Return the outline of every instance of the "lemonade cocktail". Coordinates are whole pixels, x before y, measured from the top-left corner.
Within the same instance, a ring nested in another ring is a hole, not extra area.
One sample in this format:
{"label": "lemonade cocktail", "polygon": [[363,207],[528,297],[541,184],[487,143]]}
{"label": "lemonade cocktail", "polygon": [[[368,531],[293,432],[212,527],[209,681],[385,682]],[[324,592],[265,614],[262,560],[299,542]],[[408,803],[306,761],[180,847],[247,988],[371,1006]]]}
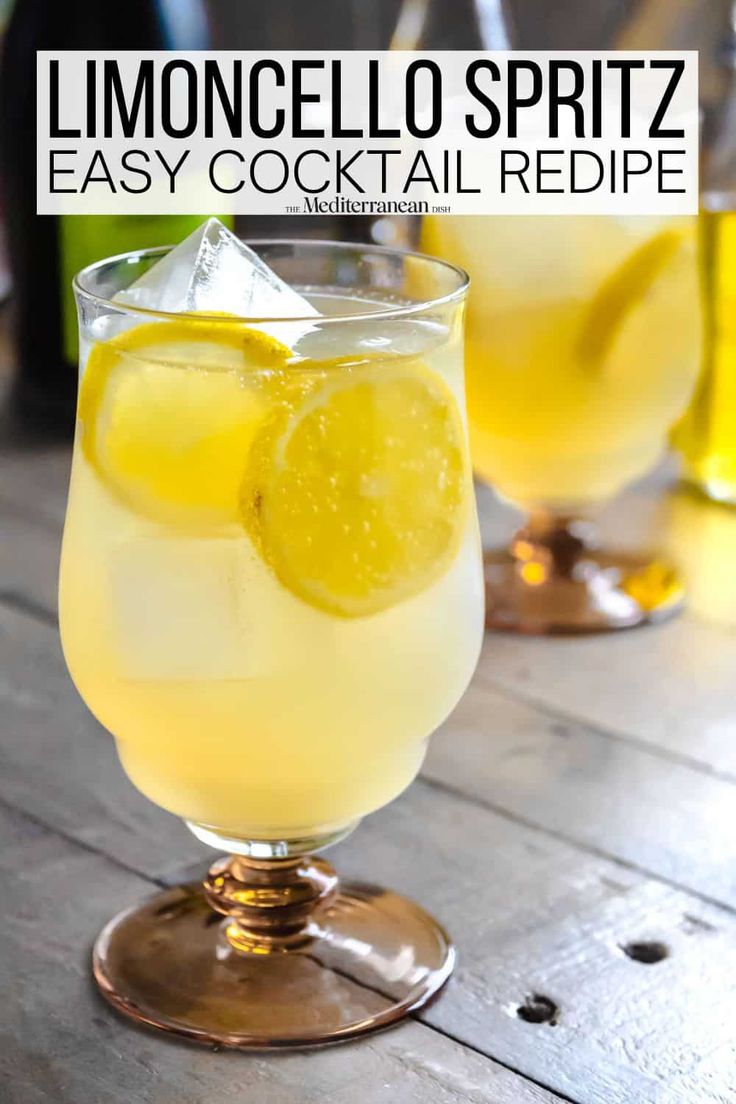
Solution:
{"label": "lemonade cocktail", "polygon": [[[413,779],[423,758],[426,739],[453,707],[469,679],[478,654],[482,619],[482,581],[464,421],[461,307],[453,301],[424,310],[372,286],[368,269],[355,268],[355,286],[341,286],[339,269],[356,265],[350,249],[306,247],[309,288],[302,292],[319,316],[266,322],[212,314],[155,315],[89,299],[82,325],[83,355],[79,415],[61,572],[61,622],[65,655],[74,680],[97,719],[116,736],[121,761],[135,785],[158,804],[186,819],[201,833],[246,839],[318,836],[340,829],[395,797]],[[416,260],[416,284],[421,288],[424,262]]]}
{"label": "lemonade cocktail", "polygon": [[700,331],[695,222],[693,218],[588,216],[443,218],[425,220],[422,247],[467,268],[473,281],[467,328],[467,384],[471,448],[476,472],[505,498],[524,509],[530,520],[506,552],[486,555],[488,617],[490,626],[529,632],[593,631],[627,627],[664,616],[679,608],[684,591],[676,572],[658,559],[599,549],[589,519],[593,509],[649,470],[666,449],[668,430],[685,406],[698,372]]}
{"label": "lemonade cocktail", "polygon": [[610,216],[522,217],[436,218],[425,225],[423,243],[427,250],[465,265],[473,279],[467,330],[467,381],[472,455],[477,472],[505,496],[519,504],[573,509],[608,498],[653,466],[666,444],[666,430],[684,408],[698,369],[699,333],[695,219]]}

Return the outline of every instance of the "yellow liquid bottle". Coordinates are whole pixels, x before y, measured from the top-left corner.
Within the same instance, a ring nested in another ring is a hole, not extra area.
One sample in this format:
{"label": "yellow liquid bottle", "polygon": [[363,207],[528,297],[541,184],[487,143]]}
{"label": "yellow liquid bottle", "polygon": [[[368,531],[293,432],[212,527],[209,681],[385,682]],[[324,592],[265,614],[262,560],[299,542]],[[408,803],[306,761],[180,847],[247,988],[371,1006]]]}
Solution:
{"label": "yellow liquid bottle", "polygon": [[682,452],[684,476],[716,500],[736,502],[736,209],[721,209],[706,197],[700,219],[700,240],[704,326],[702,372],[690,407],[674,432],[674,444]]}
{"label": "yellow liquid bottle", "polygon": [[703,314],[703,338],[701,372],[690,407],[673,432],[673,442],[683,456],[683,477],[716,501],[736,503],[736,36],[732,2],[720,0],[715,4],[697,7],[696,18],[709,30],[699,49],[701,70],[700,95],[702,114],[700,239],[699,244]]}

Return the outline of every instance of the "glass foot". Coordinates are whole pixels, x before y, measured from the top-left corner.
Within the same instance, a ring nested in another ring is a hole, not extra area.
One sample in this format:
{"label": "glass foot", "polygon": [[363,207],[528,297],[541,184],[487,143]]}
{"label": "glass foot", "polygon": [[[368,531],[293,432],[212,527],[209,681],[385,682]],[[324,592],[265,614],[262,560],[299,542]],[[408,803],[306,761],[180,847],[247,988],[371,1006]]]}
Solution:
{"label": "glass foot", "polygon": [[508,550],[486,553],[484,557],[486,592],[486,624],[489,629],[534,634],[567,634],[612,631],[660,621],[672,616],[682,608],[685,592],[681,578],[673,567],[662,560],[635,554],[607,551],[596,547],[595,530],[589,522],[545,516],[533,518],[514,538]]}
{"label": "glass foot", "polygon": [[338,884],[333,868],[321,858],[260,861],[238,856],[216,862],[203,886],[189,885],[169,889],[115,917],[101,933],[94,948],[94,974],[102,993],[117,1009],[139,1022],[203,1043],[242,1048],[301,1046],[338,1041],[385,1027],[425,1004],[447,980],[454,965],[454,950],[445,931],[416,904],[397,894],[362,884]]}

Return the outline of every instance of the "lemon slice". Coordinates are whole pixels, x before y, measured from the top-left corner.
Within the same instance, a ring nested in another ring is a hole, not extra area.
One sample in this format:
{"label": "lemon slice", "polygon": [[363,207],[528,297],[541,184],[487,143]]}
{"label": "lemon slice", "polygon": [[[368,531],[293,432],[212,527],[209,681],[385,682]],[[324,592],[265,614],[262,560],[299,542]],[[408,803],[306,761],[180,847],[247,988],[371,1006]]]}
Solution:
{"label": "lemon slice", "polygon": [[132,510],[164,524],[206,530],[239,520],[238,492],[252,439],[266,405],[259,384],[268,373],[283,366],[292,352],[267,334],[234,323],[190,318],[186,320],[141,324],[91,348],[81,387],[79,407],[83,453],[109,488]]}
{"label": "lemon slice", "polygon": [[422,591],[445,572],[457,552],[464,527],[470,484],[464,429],[456,401],[444,381],[419,361],[400,364],[382,361],[338,373],[327,370],[308,393],[300,395],[269,418],[255,438],[241,494],[242,518],[249,535],[284,587],[310,605],[331,614],[351,619],[376,614]]}
{"label": "lemon slice", "polygon": [[648,239],[630,254],[601,284],[590,301],[577,338],[577,355],[586,366],[596,368],[602,364],[630,313],[638,306],[667,267],[684,241],[684,234],[672,229],[666,229]]}

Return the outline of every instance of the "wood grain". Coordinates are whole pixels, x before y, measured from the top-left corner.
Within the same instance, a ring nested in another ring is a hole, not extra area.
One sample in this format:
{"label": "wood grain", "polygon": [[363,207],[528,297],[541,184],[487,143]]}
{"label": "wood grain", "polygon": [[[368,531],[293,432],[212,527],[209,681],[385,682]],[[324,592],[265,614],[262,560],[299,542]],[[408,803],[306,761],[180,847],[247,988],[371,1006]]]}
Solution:
{"label": "wood grain", "polygon": [[[486,681],[522,700],[590,724],[605,732],[736,778],[736,695],[734,691],[736,648],[736,513],[677,487],[675,467],[670,463],[611,503],[600,516],[603,540],[611,546],[659,550],[682,568],[690,596],[685,614],[663,625],[615,634],[573,638],[523,638],[497,633],[488,641],[493,653],[486,665]],[[486,546],[500,547],[517,524],[519,515],[496,500],[489,489],[478,487],[479,511]]]}
{"label": "wood grain", "polygon": [[[697,610],[659,629],[579,641],[539,641],[489,636],[472,688],[432,745],[423,777],[395,804],[372,817],[334,854],[343,872],[401,888],[443,917],[461,948],[461,966],[448,992],[426,1015],[426,1027],[415,1025],[360,1045],[313,1056],[246,1060],[261,1100],[374,1100],[550,1101],[549,1091],[580,1104],[714,1104],[734,1098],[732,1032],[736,943],[731,751],[734,636],[727,617],[710,617],[700,594]],[[67,679],[53,622],[55,578],[67,452],[11,459],[12,474],[0,484],[0,588],[8,600],[0,605],[0,786],[9,876],[20,880],[2,896],[13,941],[5,962],[7,992],[26,986],[22,1017],[6,1016],[4,1062],[11,1068],[12,1104],[77,1101],[241,1099],[228,1071],[237,1057],[205,1055],[129,1031],[91,996],[82,952],[106,917],[151,886],[202,870],[208,854],[175,819],[150,805],[127,783],[117,763],[112,742],[89,716]],[[604,523],[620,543],[658,542],[667,531],[668,499],[644,485],[610,511]],[[498,544],[513,525],[515,515],[482,493],[482,515],[487,537]],[[556,1005],[555,1023],[528,1023],[517,1014],[537,994]],[[621,950],[630,943],[663,943],[668,955],[660,962],[643,964]],[[61,927],[33,957],[29,948],[53,911]],[[81,913],[70,905],[70,885],[85,888]],[[34,1008],[43,1028],[34,1035],[26,1027]],[[701,536],[714,523],[686,524]]]}
{"label": "wood grain", "polygon": [[716,777],[703,768],[664,757],[648,748],[617,739],[586,724],[515,701],[494,687],[494,644],[489,640],[470,689],[445,727],[432,740],[422,774],[444,787],[477,798],[481,803],[684,887],[708,899],[724,903],[736,910],[736,839],[733,832],[736,791],[732,781]]}
{"label": "wood grain", "polygon": [[93,719],[72,686],[65,669],[56,631],[17,611],[0,606],[0,766],[0,799],[34,816],[58,832],[109,855],[124,865],[145,875],[155,876],[170,866],[209,852],[181,827],[181,822],[153,806],[127,782],[117,761],[112,738]]}
{"label": "wood grain", "polygon": [[[450,990],[428,1015],[428,1022],[457,1040],[582,1104],[677,1100],[674,1075],[682,1079],[732,1042],[727,1011],[733,1004],[736,920],[727,912],[480,805],[421,781],[391,806],[372,817],[334,854],[344,873],[402,888],[444,919],[461,948],[462,966]],[[130,878],[130,868],[159,881],[175,879],[177,862],[201,871],[204,853],[183,827],[136,795],[115,764],[112,748],[63,690],[60,659],[55,677],[48,672],[52,630],[17,612],[5,611],[2,619],[14,642],[29,640],[19,667],[10,669],[7,654],[2,663],[15,698],[5,688],[3,739],[6,761],[1,791],[6,801],[19,803],[36,820],[85,846],[108,852],[118,864],[116,877]],[[536,992],[558,1003],[561,1017],[555,1026],[520,1021],[515,1010]],[[619,949],[625,942],[659,939],[671,949],[671,958],[650,967],[630,960]],[[691,1021],[694,989],[708,993],[696,1025]],[[35,727],[19,728],[23,711],[35,719]],[[86,886],[86,877],[67,871],[67,879]],[[84,861],[110,863],[106,857],[87,853]],[[656,1009],[657,1031],[648,1021]],[[131,899],[140,894],[134,878]],[[53,720],[56,746],[49,742]],[[695,1100],[719,1099],[702,1093]],[[687,1064],[677,1065],[687,1050]]]}
{"label": "wood grain", "polygon": [[134,1028],[115,1015],[95,993],[89,974],[89,948],[101,925],[120,908],[150,892],[150,883],[64,840],[19,815],[0,812],[0,891],[2,902],[3,954],[0,958],[0,984],[5,995],[0,1007],[0,1062],[3,1104],[200,1104],[207,1099],[229,1104],[256,1101],[260,1104],[345,1104],[391,1104],[398,1099],[409,1104],[553,1104],[555,1097],[500,1066],[416,1021],[354,1045],[308,1053],[245,1055],[189,1047]]}
{"label": "wood grain", "polygon": [[[736,924],[729,913],[531,830],[419,783],[386,811],[368,820],[343,848],[342,868],[377,871],[383,880],[425,900],[447,922],[462,952],[459,973],[445,997],[426,1014],[427,1022],[584,1104],[611,1104],[727,1101],[736,1090],[734,1042],[731,1026],[736,970]],[[548,997],[560,1007],[557,1024],[530,1024],[518,1018],[517,1009],[533,993]],[[620,948],[633,941],[662,941],[670,955],[651,966],[630,959]]]}
{"label": "wood grain", "polygon": [[736,665],[736,637],[684,617],[666,625],[587,640],[524,641],[499,636],[493,639],[490,679],[501,689],[528,703],[555,711],[563,718],[575,718],[633,744],[644,745],[732,778],[736,777],[736,695],[733,688]]}

